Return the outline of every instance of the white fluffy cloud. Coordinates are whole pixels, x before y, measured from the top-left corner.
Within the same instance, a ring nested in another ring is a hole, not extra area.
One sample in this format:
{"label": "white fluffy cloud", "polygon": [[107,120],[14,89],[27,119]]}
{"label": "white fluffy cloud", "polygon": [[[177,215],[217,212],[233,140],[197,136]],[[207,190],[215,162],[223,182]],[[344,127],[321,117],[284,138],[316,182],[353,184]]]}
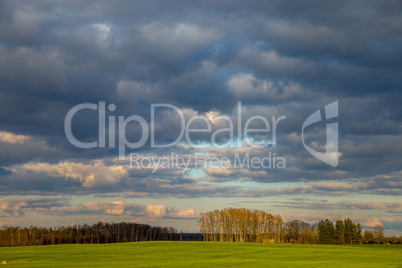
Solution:
{"label": "white fluffy cloud", "polygon": [[55,207],[59,207],[68,205],[67,199],[59,198],[50,198],[36,197],[32,197],[12,198],[7,197],[3,198],[0,198],[0,216],[5,217],[18,217],[24,214],[24,210],[27,209],[46,210]]}
{"label": "white fluffy cloud", "polygon": [[162,217],[166,215],[167,211],[167,207],[164,205],[156,205],[148,204],[146,207],[147,212],[150,217]]}
{"label": "white fluffy cloud", "polygon": [[124,202],[120,201],[115,201],[111,202],[106,202],[102,203],[98,202],[91,202],[83,203],[80,205],[91,211],[100,211],[110,215],[120,215],[124,213],[125,206]]}
{"label": "white fluffy cloud", "polygon": [[28,163],[15,167],[11,168],[12,171],[22,175],[27,172],[42,173],[56,177],[62,177],[80,181],[85,188],[100,188],[115,184],[128,175],[128,172],[126,167],[116,165],[110,166],[105,165],[102,161],[97,160],[87,164],[68,162],[64,162],[56,164],[42,163]]}
{"label": "white fluffy cloud", "polygon": [[161,217],[182,218],[194,218],[195,216],[195,210],[194,208],[186,209],[181,210],[173,207],[169,207],[164,205],[157,205],[149,204],[146,206],[146,210],[149,217],[157,217],[157,218]]}
{"label": "white fluffy cloud", "polygon": [[28,136],[24,135],[19,135],[13,134],[15,133],[1,131],[0,134],[0,142],[7,143],[15,144],[18,143],[23,143],[30,139],[32,139]]}

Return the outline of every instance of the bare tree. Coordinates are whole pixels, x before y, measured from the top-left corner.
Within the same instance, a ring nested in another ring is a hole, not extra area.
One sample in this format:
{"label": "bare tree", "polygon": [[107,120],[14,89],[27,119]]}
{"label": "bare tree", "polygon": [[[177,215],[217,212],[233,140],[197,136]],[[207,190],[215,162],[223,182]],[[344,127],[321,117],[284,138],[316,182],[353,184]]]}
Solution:
{"label": "bare tree", "polygon": [[198,222],[205,241],[256,242],[264,242],[279,243],[283,241],[283,223],[282,219],[279,215],[275,216],[259,210],[239,209],[228,208],[221,210],[217,210],[200,214],[200,218]]}
{"label": "bare tree", "polygon": [[373,233],[375,240],[376,243],[383,243],[384,241],[384,229],[381,224],[377,224],[374,228]]}

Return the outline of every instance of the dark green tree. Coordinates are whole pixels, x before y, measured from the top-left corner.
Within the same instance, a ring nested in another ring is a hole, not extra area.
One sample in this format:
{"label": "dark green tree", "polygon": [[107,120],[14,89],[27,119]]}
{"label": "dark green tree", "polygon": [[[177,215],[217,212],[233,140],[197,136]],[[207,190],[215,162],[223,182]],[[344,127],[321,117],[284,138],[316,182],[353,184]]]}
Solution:
{"label": "dark green tree", "polygon": [[333,244],[335,241],[335,229],[333,223],[327,219],[325,221],[321,220],[318,225],[318,231],[319,239],[319,243],[324,244]]}
{"label": "dark green tree", "polygon": [[344,225],[342,220],[338,220],[336,221],[335,230],[335,239],[337,244],[345,244],[344,229]]}
{"label": "dark green tree", "polygon": [[363,242],[362,233],[361,235],[362,230],[361,225],[358,223],[356,226],[356,230],[357,232],[355,236],[355,244],[362,244]]}
{"label": "dark green tree", "polygon": [[345,244],[353,244],[356,238],[355,237],[355,236],[357,232],[357,228],[355,224],[348,218],[344,220],[344,230]]}

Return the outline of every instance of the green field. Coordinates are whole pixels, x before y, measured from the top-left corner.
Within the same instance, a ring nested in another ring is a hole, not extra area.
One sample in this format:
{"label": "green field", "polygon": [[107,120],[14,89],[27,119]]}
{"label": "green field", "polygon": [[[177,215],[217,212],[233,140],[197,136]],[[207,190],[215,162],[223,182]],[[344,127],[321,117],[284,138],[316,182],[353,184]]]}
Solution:
{"label": "green field", "polygon": [[351,246],[329,245],[306,245],[270,244],[215,242],[136,242],[134,243],[75,245],[39,246],[25,247],[0,248],[0,260],[9,260],[8,265],[18,267],[86,267],[90,266],[99,267],[129,266],[134,267],[267,267],[301,267],[305,266],[314,267],[402,267],[402,246],[396,245],[355,245]]}

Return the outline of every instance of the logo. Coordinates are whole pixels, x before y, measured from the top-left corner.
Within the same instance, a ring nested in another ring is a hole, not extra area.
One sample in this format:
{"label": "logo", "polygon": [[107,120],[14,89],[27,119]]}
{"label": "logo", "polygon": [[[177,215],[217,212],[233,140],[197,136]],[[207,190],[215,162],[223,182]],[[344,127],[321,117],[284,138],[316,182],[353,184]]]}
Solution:
{"label": "logo", "polygon": [[[234,127],[233,119],[226,115],[220,115],[210,119],[207,115],[196,115],[187,120],[182,110],[175,106],[168,104],[151,104],[151,116],[149,124],[143,117],[136,115],[132,115],[128,117],[111,115],[107,116],[107,112],[114,112],[117,107],[113,104],[106,106],[106,102],[99,102],[99,104],[89,103],[85,103],[77,105],[70,110],[66,116],[64,124],[65,132],[66,136],[70,143],[79,148],[87,149],[94,148],[119,148],[119,159],[124,160],[126,156],[126,148],[136,149],[145,145],[150,137],[150,148],[165,148],[172,147],[183,141],[187,144],[194,148],[203,149],[209,148],[242,147],[244,143],[253,148],[276,147],[276,135],[278,123],[286,118],[286,116],[272,117],[271,122],[266,118],[260,115],[256,115],[249,117],[243,126],[242,121],[242,111],[241,102],[238,103],[237,110],[237,128]],[[98,111],[98,139],[91,142],[83,142],[76,139],[73,134],[72,127],[72,121],[74,116],[79,112],[86,109]],[[165,144],[157,144],[155,137],[156,136],[155,125],[164,125],[164,123],[158,121],[157,110],[165,111],[170,110],[178,115],[179,127],[180,133],[175,140]],[[136,142],[129,142],[126,136],[126,130],[128,125],[134,122],[138,123],[141,136],[140,140]],[[201,144],[197,144],[190,136],[195,133],[202,133],[208,135],[209,140]],[[221,133],[225,133],[227,138],[224,144],[218,143],[216,136]],[[261,143],[255,142],[253,136],[249,133],[259,134],[265,138]],[[221,128],[214,127],[214,123],[219,121],[225,123],[229,127]],[[262,123],[262,128],[253,128],[251,125],[256,121]],[[202,127],[196,127],[197,123],[202,123]],[[107,133],[109,138],[107,143],[106,135]],[[117,137],[117,145],[115,140]]]}
{"label": "logo", "polygon": [[[308,146],[306,144],[304,140],[304,130],[306,127],[318,122],[322,121],[320,110],[317,110],[304,121],[302,128],[302,140],[303,144],[307,151],[311,153],[315,157],[320,160],[334,167],[338,166],[338,123],[331,123],[327,124],[327,134],[326,149],[325,153],[320,153]],[[332,103],[325,106],[325,120],[338,117],[338,100]]]}
{"label": "logo", "polygon": [[[280,121],[285,120],[287,116],[272,116],[272,120],[260,115],[254,115],[246,120],[242,120],[242,107],[240,101],[232,116],[217,114],[213,115],[207,114],[198,114],[186,119],[182,109],[169,104],[151,104],[150,121],[138,115],[118,116],[112,113],[117,109],[113,103],[108,105],[104,102],[96,103],[85,103],[77,105],[70,110],[66,116],[64,124],[66,137],[76,147],[85,149],[96,148],[118,148],[119,160],[126,160],[126,148],[137,149],[145,145],[155,149],[172,147],[180,143],[195,149],[222,148],[230,147],[237,148],[249,147],[258,149],[276,147],[277,143],[277,126]],[[324,107],[324,120],[319,109],[306,119],[302,126],[302,142],[307,151],[321,161],[334,167],[338,166],[338,123],[328,122],[328,120],[338,117],[338,100]],[[73,136],[72,125],[73,118],[83,110],[96,110],[98,125],[97,133],[98,138],[91,141],[80,141]],[[325,153],[317,151],[306,144],[304,137],[304,128],[322,121],[327,121],[326,128],[326,138]],[[161,130],[156,131],[156,126],[167,126],[162,120],[166,114],[170,116],[177,114],[174,120],[178,120],[176,126],[181,133],[164,143],[158,143],[155,137]],[[278,162],[276,154],[269,152],[269,157],[252,158],[246,153],[241,163],[251,163],[250,166],[256,169],[275,166]],[[131,153],[130,161],[137,165],[146,163],[150,168],[161,167],[167,158],[163,157],[157,158]],[[172,157],[170,163],[177,163],[177,167],[195,165],[199,162],[215,162],[214,158],[201,160],[196,156],[187,160],[178,156]],[[137,123],[136,130],[141,138],[135,142],[129,142],[126,136],[128,125]],[[202,142],[198,142],[194,137],[200,136],[200,133],[204,135]],[[219,142],[216,138],[217,134],[223,136]],[[210,157],[208,151],[203,153]],[[253,164],[262,163],[258,167]],[[234,161],[231,166],[237,166]],[[284,163],[280,165],[285,167]]]}

